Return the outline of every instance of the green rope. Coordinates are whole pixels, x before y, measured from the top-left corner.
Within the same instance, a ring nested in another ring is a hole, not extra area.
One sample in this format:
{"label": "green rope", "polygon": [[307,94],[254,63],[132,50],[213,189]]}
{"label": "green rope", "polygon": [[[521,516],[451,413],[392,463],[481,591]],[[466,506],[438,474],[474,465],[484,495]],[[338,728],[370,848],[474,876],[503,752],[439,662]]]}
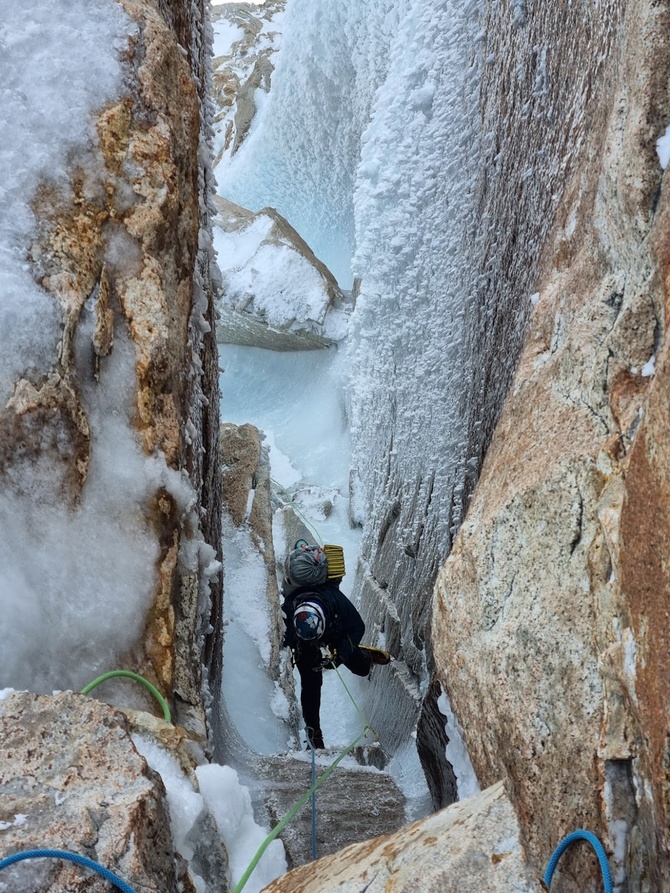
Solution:
{"label": "green rope", "polygon": [[143,677],[133,672],[122,670],[118,670],[108,672],[96,678],[83,689],[80,694],[86,695],[94,688],[105,681],[113,677],[127,677],[139,682],[153,695],[160,705],[162,709],[164,718],[166,722],[171,723],[171,716],[170,709],[165,699],[153,684]]}
{"label": "green rope", "polygon": [[290,495],[286,489],[281,484],[271,477],[272,484],[287,497],[292,509],[314,536],[318,545],[324,545],[321,538],[315,527],[307,520],[305,516],[293,502]]}
{"label": "green rope", "polygon": [[270,844],[281,832],[307,802],[315,791],[328,779],[335,769],[344,758],[365,736],[370,728],[367,724],[363,730],[334,761],[318,779],[281,820],[264,840],[244,873],[231,893],[240,893],[246,884],[250,876]]}
{"label": "green rope", "polygon": [[339,670],[331,658],[331,665],[336,672],[353,705],[366,728],[370,730],[377,740],[377,741],[381,743],[379,736],[375,730],[370,726],[350,691]]}

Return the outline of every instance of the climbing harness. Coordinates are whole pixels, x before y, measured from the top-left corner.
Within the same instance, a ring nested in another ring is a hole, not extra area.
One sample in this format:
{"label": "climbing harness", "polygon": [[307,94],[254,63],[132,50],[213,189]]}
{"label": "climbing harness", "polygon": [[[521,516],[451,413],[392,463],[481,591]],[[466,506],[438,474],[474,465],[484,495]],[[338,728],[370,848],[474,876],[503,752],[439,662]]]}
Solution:
{"label": "climbing harness", "polygon": [[124,893],[135,893],[134,889],[122,879],[103,866],[91,859],[71,852],[53,849],[38,849],[18,852],[0,860],[0,871],[23,860],[38,858],[55,858],[69,861],[96,872],[115,886]]}
{"label": "climbing harness", "polygon": [[86,695],[94,688],[108,679],[115,677],[125,677],[130,678],[142,684],[153,695],[160,705],[166,722],[171,723],[171,714],[167,702],[155,686],[143,677],[130,671],[120,670],[108,672],[98,677],[82,689],[81,694]]}
{"label": "climbing harness", "polygon": [[569,834],[557,846],[546,868],[543,880],[549,890],[552,878],[557,864],[562,855],[571,844],[579,840],[584,840],[591,844],[597,855],[604,884],[605,893],[612,893],[613,889],[608,861],[603,847],[599,839],[591,832],[579,829]]}

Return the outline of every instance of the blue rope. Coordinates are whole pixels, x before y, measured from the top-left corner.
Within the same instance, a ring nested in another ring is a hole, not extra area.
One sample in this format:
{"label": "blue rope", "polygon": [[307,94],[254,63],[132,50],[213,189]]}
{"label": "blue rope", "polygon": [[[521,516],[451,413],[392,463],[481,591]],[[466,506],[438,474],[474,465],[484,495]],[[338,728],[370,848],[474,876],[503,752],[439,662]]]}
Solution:
{"label": "blue rope", "polygon": [[543,880],[547,887],[550,887],[554,871],[560,858],[566,849],[574,842],[578,840],[584,840],[590,843],[596,852],[600,866],[605,889],[605,893],[612,893],[613,890],[609,866],[603,846],[597,837],[591,832],[584,830],[578,830],[571,833],[562,840],[555,850],[547,866]]}
{"label": "blue rope", "polygon": [[86,857],[70,852],[52,849],[39,849],[19,852],[0,860],[0,870],[23,860],[35,858],[57,858],[72,862],[96,872],[118,888],[124,893],[135,893],[132,887],[112,872],[98,863]]}
{"label": "blue rope", "polygon": [[316,825],[316,791],[315,787],[316,779],[316,769],[315,758],[316,750],[314,744],[308,739],[311,749],[311,785],[312,789],[311,800],[311,833],[312,855],[312,861],[316,860],[317,856]]}

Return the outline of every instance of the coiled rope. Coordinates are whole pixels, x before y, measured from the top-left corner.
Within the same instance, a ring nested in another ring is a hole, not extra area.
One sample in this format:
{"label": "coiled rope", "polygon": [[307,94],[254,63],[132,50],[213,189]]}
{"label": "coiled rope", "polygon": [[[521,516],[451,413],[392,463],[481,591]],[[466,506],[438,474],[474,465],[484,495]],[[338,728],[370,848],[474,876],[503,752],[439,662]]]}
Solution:
{"label": "coiled rope", "polygon": [[106,868],[93,860],[77,854],[66,851],[51,849],[39,849],[19,852],[0,860],[0,870],[24,860],[38,858],[56,858],[72,862],[97,873],[107,880],[124,893],[135,893],[134,889],[122,879]]}
{"label": "coiled rope", "polygon": [[171,723],[171,715],[169,706],[164,698],[155,686],[143,677],[133,672],[124,670],[117,670],[108,672],[98,677],[81,690],[81,694],[86,695],[94,688],[109,679],[115,677],[127,677],[142,684],[154,697],[160,705],[166,722]]}
{"label": "coiled rope", "polygon": [[584,840],[591,844],[597,855],[601,870],[604,885],[605,893],[612,893],[612,884],[609,866],[604,849],[600,841],[592,832],[580,829],[573,832],[566,836],[559,844],[552,855],[545,871],[543,880],[547,887],[550,887],[554,871],[558,862],[562,855],[569,846],[576,841],[580,840]]}

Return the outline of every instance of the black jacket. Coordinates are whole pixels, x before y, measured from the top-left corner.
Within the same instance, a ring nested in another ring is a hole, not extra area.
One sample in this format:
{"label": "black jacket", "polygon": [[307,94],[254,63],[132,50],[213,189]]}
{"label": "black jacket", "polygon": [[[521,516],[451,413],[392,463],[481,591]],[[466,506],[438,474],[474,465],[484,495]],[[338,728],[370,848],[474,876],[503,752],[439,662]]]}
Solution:
{"label": "black jacket", "polygon": [[365,631],[364,621],[351,601],[334,585],[326,583],[320,586],[304,586],[285,596],[282,608],[286,630],[284,644],[294,648],[301,640],[297,637],[293,623],[293,617],[295,606],[306,600],[316,599],[323,606],[326,619],[326,629],[318,644],[326,645],[335,650],[340,660],[345,663],[362,639]]}

